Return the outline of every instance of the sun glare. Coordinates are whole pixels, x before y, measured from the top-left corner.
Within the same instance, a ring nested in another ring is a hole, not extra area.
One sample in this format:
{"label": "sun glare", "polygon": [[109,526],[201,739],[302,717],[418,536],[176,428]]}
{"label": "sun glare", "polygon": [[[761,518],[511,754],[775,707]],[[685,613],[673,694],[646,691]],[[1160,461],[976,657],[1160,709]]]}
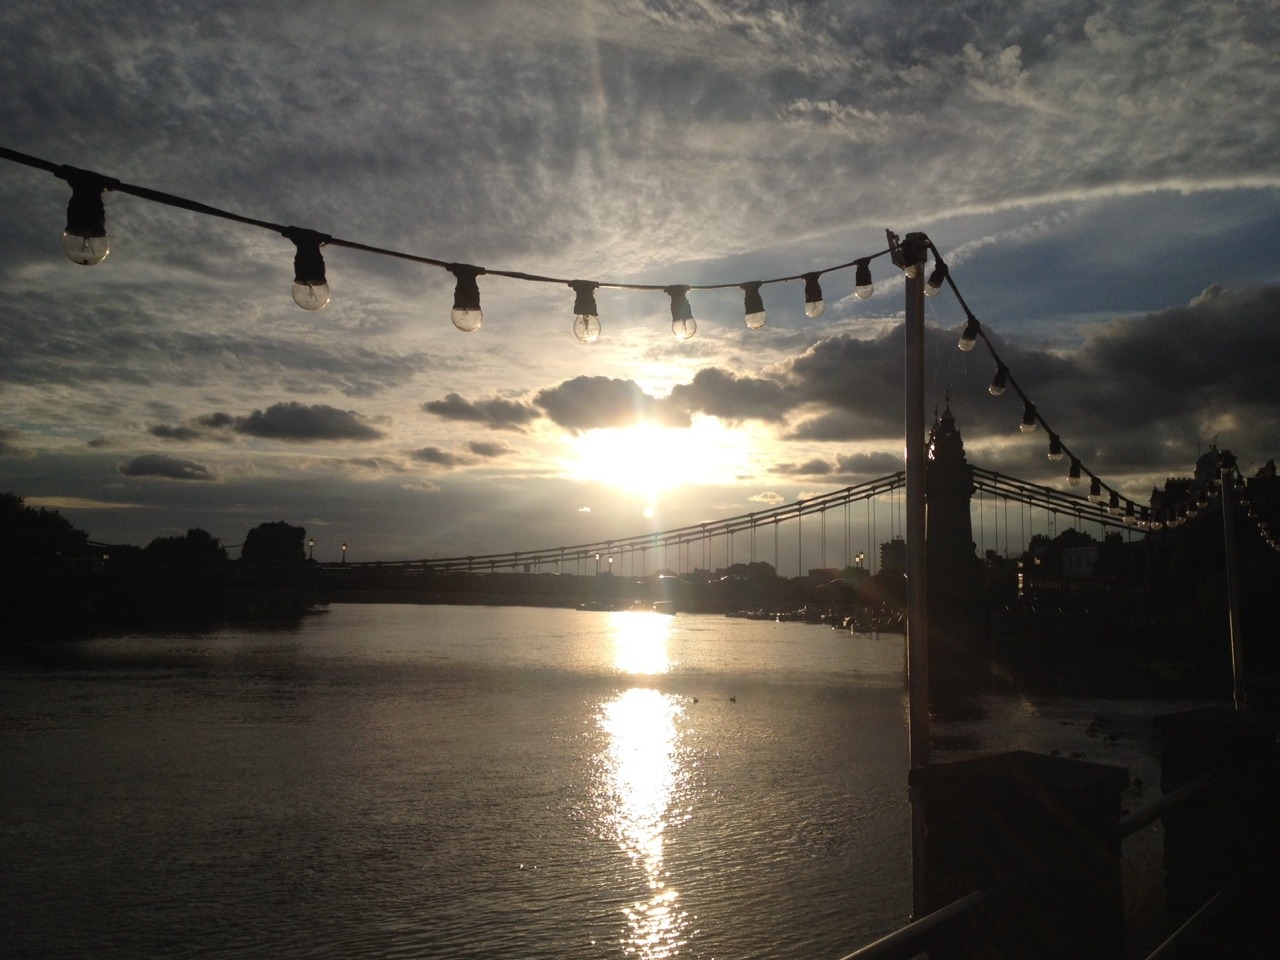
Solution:
{"label": "sun glare", "polygon": [[683,485],[708,485],[732,480],[749,469],[750,438],[744,430],[728,428],[714,418],[700,418],[689,428],[668,428],[647,424],[624,428],[592,430],[575,437],[566,469],[574,479],[605,483],[620,489],[654,498],[664,490]]}

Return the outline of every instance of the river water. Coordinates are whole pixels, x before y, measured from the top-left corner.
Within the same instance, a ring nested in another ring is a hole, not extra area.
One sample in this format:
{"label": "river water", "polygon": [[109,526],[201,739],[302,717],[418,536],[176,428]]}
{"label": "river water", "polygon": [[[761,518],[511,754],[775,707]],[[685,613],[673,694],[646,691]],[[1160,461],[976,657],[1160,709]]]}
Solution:
{"label": "river water", "polygon": [[[860,636],[814,626],[695,615],[439,606],[337,605],[294,628],[119,637],[9,649],[0,671],[0,957],[487,957],[662,958],[839,957],[906,921],[911,902],[906,713],[900,636]],[[986,719],[935,728],[942,759],[997,747],[1083,753],[1157,782],[1149,717],[1168,705],[998,697],[985,701]]]}

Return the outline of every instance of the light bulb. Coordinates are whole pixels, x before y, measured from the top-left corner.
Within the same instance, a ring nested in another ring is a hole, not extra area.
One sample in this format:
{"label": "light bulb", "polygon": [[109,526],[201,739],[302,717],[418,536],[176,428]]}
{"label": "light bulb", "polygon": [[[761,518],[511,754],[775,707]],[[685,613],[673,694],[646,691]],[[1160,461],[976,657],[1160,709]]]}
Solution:
{"label": "light bulb", "polygon": [[[1056,433],[1050,435],[1047,459],[1053,462],[1057,462],[1064,458],[1064,453],[1060,439]],[[1077,481],[1079,479],[1077,474]]]}
{"label": "light bulb", "polygon": [[988,389],[989,394],[994,397],[1002,395],[1005,391],[1007,385],[1008,375],[1008,369],[1000,363]]}
{"label": "light bulb", "polygon": [[104,234],[100,236],[82,236],[67,230],[62,236],[62,246],[66,255],[72,262],[82,265],[95,265],[102,262],[109,255],[109,240]]}
{"label": "light bulb", "polygon": [[1081,480],[1081,464],[1079,460],[1073,457],[1069,469],[1067,481],[1069,486],[1076,486],[1080,484]]}
{"label": "light bulb", "polygon": [[804,275],[805,285],[805,313],[810,318],[817,318],[821,316],[826,308],[819,280],[820,273],[810,273]]}
{"label": "light bulb", "polygon": [[1027,433],[1035,431],[1037,426],[1036,413],[1036,409],[1034,405],[1028,401],[1025,405],[1020,428],[1021,431]]}
{"label": "light bulb", "polygon": [[477,277],[485,272],[484,268],[466,264],[448,264],[448,269],[455,275],[456,281],[453,307],[451,311],[451,321],[456,328],[464,332],[473,332],[481,326],[483,321]]}
{"label": "light bulb", "polygon": [[686,318],[673,320],[672,325],[673,336],[678,340],[684,341],[693,337],[696,333],[697,327],[696,322],[692,316]]}
{"label": "light bulb", "polygon": [[767,317],[760,291],[761,282],[750,282],[739,285],[744,292],[744,315],[746,326],[750,329],[759,329],[766,325]]}
{"label": "light bulb", "polygon": [[1124,513],[1122,519],[1124,524],[1129,525],[1133,525],[1137,523],[1137,517],[1133,502],[1127,501],[1125,505]]}
{"label": "light bulb", "polygon": [[686,285],[674,285],[663,289],[669,295],[672,320],[672,332],[677,340],[687,340],[695,335],[697,327],[687,297],[687,293],[690,288]]}
{"label": "light bulb", "polygon": [[1110,515],[1117,516],[1122,513],[1122,509],[1118,492],[1112,491],[1110,495],[1109,502],[1107,510]]}
{"label": "light bulb", "polygon": [[968,352],[973,349],[979,334],[980,329],[980,325],[976,317],[970,316],[958,344],[960,351]]}
{"label": "light bulb", "polygon": [[594,343],[599,337],[601,328],[593,290],[599,285],[591,281],[578,281],[570,282],[569,286],[575,290],[574,323],[573,327],[576,338],[585,343]]}
{"label": "light bulb", "polygon": [[1094,475],[1091,480],[1088,498],[1091,502],[1100,503],[1103,501],[1101,482],[1099,478]]}
{"label": "light bulb", "polygon": [[294,301],[299,307],[309,310],[319,310],[328,304],[331,298],[329,286],[325,283],[304,283],[295,281],[292,286],[292,296]]}
{"label": "light bulb", "polygon": [[97,265],[107,257],[110,247],[105,225],[105,209],[102,197],[104,192],[114,182],[91,172],[63,166],[57,174],[72,187],[72,196],[68,202],[66,227],[62,237],[62,246],[65,254],[72,262],[82,265]]}
{"label": "light bulb", "polygon": [[601,327],[598,317],[590,314],[579,314],[575,316],[573,329],[576,337],[584,343],[593,343],[597,341],[600,335]]}
{"label": "light bulb", "polygon": [[868,260],[861,260],[856,262],[854,295],[859,299],[866,299],[873,295],[874,288]]}
{"label": "light bulb", "polygon": [[456,328],[463,332],[473,332],[481,327],[483,320],[483,312],[478,309],[473,310],[454,307],[451,311],[451,321]]}
{"label": "light bulb", "polygon": [[904,267],[904,274],[907,279],[915,279],[919,274],[919,268],[918,264],[913,263]]}
{"label": "light bulb", "polygon": [[326,278],[324,261],[320,248],[329,238],[314,231],[295,227],[287,227],[280,233],[295,244],[294,271],[295,275],[291,293],[294,301],[302,309],[315,310],[322,308],[330,302],[330,291]]}
{"label": "light bulb", "polygon": [[946,280],[948,273],[948,269],[944,262],[936,261],[935,268],[930,275],[926,283],[924,291],[926,296],[932,297],[938,294]]}

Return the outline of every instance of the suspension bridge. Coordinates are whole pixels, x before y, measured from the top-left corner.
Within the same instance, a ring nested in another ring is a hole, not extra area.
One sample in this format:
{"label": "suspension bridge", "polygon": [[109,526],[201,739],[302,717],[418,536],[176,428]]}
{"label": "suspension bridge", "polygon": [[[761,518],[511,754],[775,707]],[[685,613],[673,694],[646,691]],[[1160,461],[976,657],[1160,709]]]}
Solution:
{"label": "suspension bridge", "polygon": [[[878,544],[901,537],[903,527],[905,472],[899,472],[823,494],[729,517],[612,539],[518,551],[424,559],[345,564],[349,567],[416,568],[432,573],[483,572],[555,572],[587,574],[606,572],[637,576],[666,572],[678,574],[741,563],[769,562],[780,575],[805,576],[807,565],[825,569],[833,561],[842,567],[867,565],[869,572],[876,573]],[[972,469],[975,492],[971,504],[974,538],[979,554],[1020,552],[1036,531],[1053,537],[1064,523],[1075,529],[1096,524],[1100,532],[1108,528],[1133,531],[1134,525],[1111,509],[1084,496],[976,467]]]}

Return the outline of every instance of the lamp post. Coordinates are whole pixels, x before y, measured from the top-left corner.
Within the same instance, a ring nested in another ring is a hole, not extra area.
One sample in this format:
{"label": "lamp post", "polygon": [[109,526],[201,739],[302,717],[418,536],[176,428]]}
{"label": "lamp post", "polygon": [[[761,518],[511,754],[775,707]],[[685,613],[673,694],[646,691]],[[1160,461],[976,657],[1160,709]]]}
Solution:
{"label": "lamp post", "polygon": [[315,543],[315,538],[308,538],[308,559],[309,561],[313,560],[313,555]]}
{"label": "lamp post", "polygon": [[[929,765],[928,635],[926,613],[927,592],[925,554],[926,511],[925,496],[924,340],[924,267],[930,241],[923,233],[910,233],[899,243],[897,236],[887,231],[892,260],[905,274],[904,423],[906,455],[907,605],[906,635],[909,703],[909,760],[912,772]],[[925,916],[926,904],[923,798],[912,796],[913,915],[918,918]]]}
{"label": "lamp post", "polygon": [[1223,524],[1225,547],[1225,568],[1228,592],[1228,615],[1233,681],[1233,705],[1238,712],[1247,708],[1246,690],[1244,682],[1243,651],[1240,623],[1239,585],[1236,550],[1233,528],[1233,500],[1232,495],[1236,458],[1229,450],[1222,450],[1219,455],[1220,491],[1223,513]]}
{"label": "lamp post", "polygon": [[348,546],[346,542],[342,542],[340,550],[342,554],[341,558],[341,562],[345,563]]}

